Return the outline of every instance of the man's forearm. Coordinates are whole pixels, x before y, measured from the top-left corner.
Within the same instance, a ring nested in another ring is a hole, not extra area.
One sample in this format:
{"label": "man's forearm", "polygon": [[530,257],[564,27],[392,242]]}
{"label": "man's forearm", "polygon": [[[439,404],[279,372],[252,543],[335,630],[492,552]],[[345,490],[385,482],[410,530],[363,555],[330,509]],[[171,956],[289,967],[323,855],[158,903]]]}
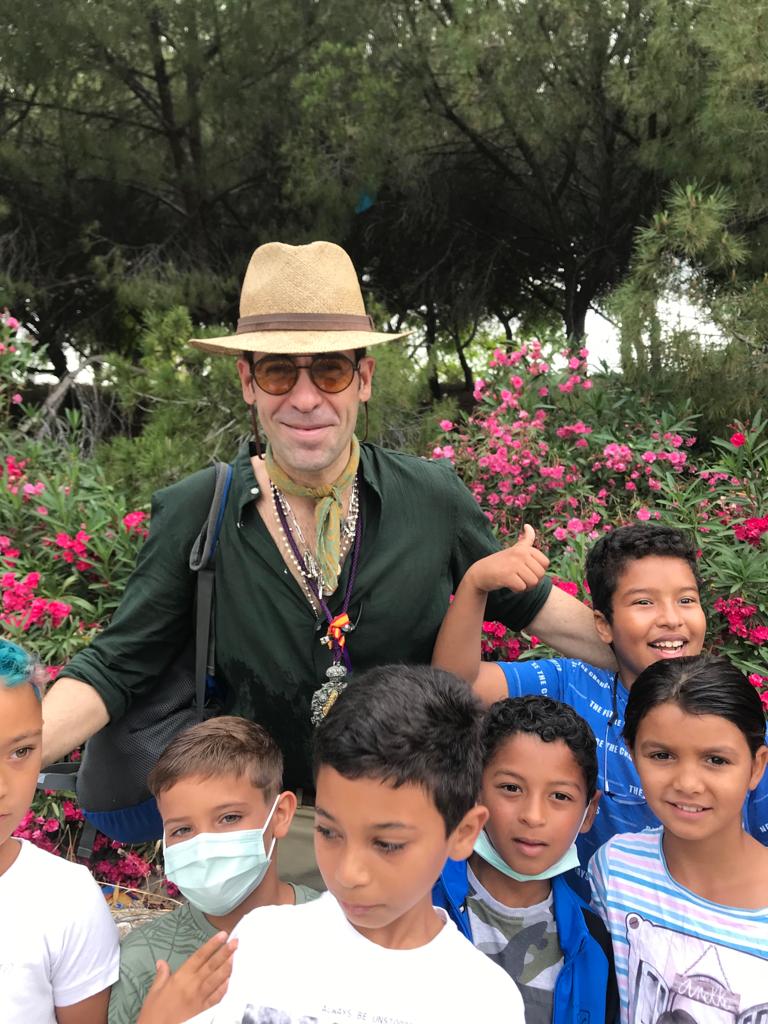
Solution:
{"label": "man's forearm", "polygon": [[75,678],[61,677],[50,689],[43,700],[43,765],[51,764],[65,756],[108,723],[109,715],[102,699],[93,687]]}
{"label": "man's forearm", "polygon": [[432,659],[432,665],[449,671],[471,684],[475,683],[481,664],[481,649],[482,627],[488,594],[473,585],[470,568],[465,575],[456,592],[454,599],[445,616],[437,637]]}
{"label": "man's forearm", "polygon": [[553,586],[547,600],[535,618],[526,628],[525,632],[536,636],[564,656],[578,658],[590,664],[607,669],[616,669],[616,664],[612,649],[599,639],[595,629],[593,612],[576,598]]}

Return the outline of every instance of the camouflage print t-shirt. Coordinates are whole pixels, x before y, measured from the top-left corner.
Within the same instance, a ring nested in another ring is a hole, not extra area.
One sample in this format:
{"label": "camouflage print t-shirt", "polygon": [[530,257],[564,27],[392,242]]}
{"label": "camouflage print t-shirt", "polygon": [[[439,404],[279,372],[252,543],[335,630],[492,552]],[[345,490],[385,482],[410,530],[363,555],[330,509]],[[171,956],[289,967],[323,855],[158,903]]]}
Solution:
{"label": "camouflage print t-shirt", "polygon": [[556,980],[563,963],[563,954],[559,943],[553,912],[552,894],[543,902],[524,908],[510,908],[494,899],[480,883],[468,866],[469,894],[467,904],[474,945],[507,971],[518,986],[524,1002],[526,1024],[551,1024],[553,1017],[553,993]]}

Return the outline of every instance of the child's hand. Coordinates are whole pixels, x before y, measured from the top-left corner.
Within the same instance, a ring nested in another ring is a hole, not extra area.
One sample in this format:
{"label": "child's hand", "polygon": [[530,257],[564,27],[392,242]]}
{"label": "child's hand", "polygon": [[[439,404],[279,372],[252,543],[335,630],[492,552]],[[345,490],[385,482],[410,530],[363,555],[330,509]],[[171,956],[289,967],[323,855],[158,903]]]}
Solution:
{"label": "child's hand", "polygon": [[531,526],[526,524],[519,540],[512,546],[477,561],[468,570],[467,575],[476,589],[485,593],[506,587],[514,591],[521,592],[533,587],[542,579],[549,564],[549,560],[541,551],[534,547],[535,531]]}
{"label": "child's hand", "polygon": [[226,992],[232,969],[232,956],[237,946],[237,939],[228,942],[226,932],[220,932],[209,940],[186,961],[175,973],[171,974],[168,963],[159,959],[157,963],[157,974],[144,1002],[136,1024],[180,1024],[216,1005]]}

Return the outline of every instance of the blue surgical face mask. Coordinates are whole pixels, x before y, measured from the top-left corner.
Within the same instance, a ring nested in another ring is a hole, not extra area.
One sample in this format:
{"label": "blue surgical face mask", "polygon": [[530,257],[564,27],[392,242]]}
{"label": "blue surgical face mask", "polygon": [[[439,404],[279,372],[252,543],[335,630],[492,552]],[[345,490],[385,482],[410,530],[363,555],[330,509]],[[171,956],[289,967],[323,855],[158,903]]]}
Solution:
{"label": "blue surgical face mask", "polygon": [[504,860],[492,844],[485,831],[480,831],[473,850],[484,860],[499,871],[509,877],[520,882],[550,879],[578,867],[580,863],[576,845],[576,839],[580,832],[590,808],[588,804],[571,845],[559,860],[542,871],[536,874],[527,875],[516,871]]}
{"label": "blue surgical face mask", "polygon": [[201,833],[187,840],[168,846],[163,838],[163,849],[166,877],[175,884],[192,905],[209,915],[222,916],[233,910],[258,887],[267,872],[275,843],[274,836],[269,851],[265,852],[264,835],[279,800],[278,795],[262,828],[220,833]]}

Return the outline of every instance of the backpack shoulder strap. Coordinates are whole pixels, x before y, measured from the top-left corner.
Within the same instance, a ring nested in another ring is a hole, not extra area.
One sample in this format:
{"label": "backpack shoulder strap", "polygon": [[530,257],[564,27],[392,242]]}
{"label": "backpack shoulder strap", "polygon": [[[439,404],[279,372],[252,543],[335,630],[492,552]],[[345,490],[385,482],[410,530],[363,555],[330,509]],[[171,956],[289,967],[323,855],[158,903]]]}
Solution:
{"label": "backpack shoulder strap", "polygon": [[214,465],[215,476],[214,481],[214,490],[208,515],[191,549],[189,560],[190,569],[197,572],[212,564],[218,542],[228,495],[232,479],[233,469],[231,465],[217,461]]}
{"label": "backpack shoulder strap", "polygon": [[232,480],[233,471],[232,465],[216,461],[214,491],[208,516],[190,552],[189,568],[197,573],[195,639],[195,701],[198,717],[202,721],[205,705],[207,671],[208,667],[213,605],[215,555],[223,522],[224,512]]}

